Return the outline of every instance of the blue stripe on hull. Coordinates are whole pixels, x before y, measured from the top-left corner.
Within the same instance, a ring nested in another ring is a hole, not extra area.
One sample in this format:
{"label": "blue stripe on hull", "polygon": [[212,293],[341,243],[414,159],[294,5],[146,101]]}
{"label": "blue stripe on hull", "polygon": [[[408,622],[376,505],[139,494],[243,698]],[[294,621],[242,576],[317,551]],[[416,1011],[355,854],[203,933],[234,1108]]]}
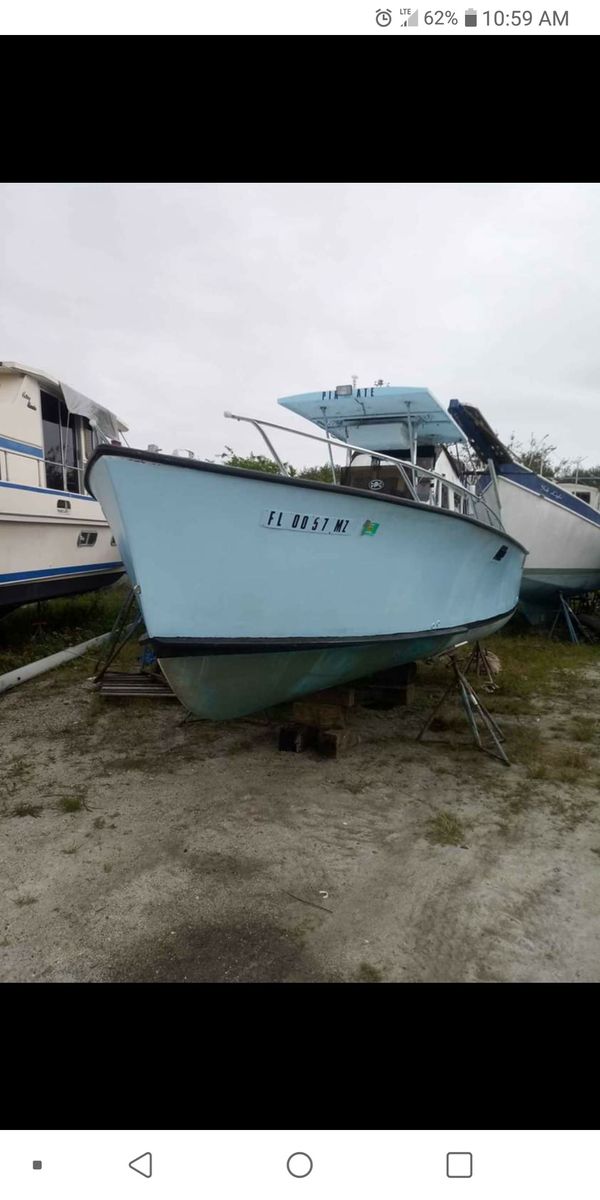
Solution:
{"label": "blue stripe on hull", "polygon": [[43,458],[43,450],[35,446],[12,439],[4,436],[0,436],[0,448],[11,450],[18,453],[41,459]]}
{"label": "blue stripe on hull", "polygon": [[41,494],[50,495],[55,495],[59,497],[87,501],[96,502],[94,497],[78,493],[73,493],[56,489],[52,489],[8,482],[6,481],[0,481],[0,488],[19,490]]}
{"label": "blue stripe on hull", "polygon": [[71,576],[84,575],[94,572],[113,571],[123,568],[123,563],[119,561],[102,563],[84,564],[76,566],[8,573],[0,573],[0,585],[20,581],[44,579],[62,576]]}

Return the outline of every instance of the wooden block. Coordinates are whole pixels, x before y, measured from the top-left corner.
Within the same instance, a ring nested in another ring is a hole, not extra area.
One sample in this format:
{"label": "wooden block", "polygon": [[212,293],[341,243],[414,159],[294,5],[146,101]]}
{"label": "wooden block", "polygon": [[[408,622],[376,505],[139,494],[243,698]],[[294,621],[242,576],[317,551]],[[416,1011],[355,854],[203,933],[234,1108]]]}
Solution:
{"label": "wooden block", "polygon": [[417,663],[407,663],[374,673],[363,680],[360,684],[378,684],[384,686],[404,686],[413,683],[417,672]]}
{"label": "wooden block", "polygon": [[281,726],[279,730],[278,747],[279,751],[285,751],[299,753],[308,748],[316,745],[317,739],[317,730],[313,727],[295,724]]}
{"label": "wooden block", "polygon": [[[313,699],[316,704],[333,705],[337,707],[346,708],[354,707],[355,703],[355,687],[341,687],[323,690],[315,693]],[[310,703],[312,698],[308,698]]]}
{"label": "wooden block", "polygon": [[372,707],[389,708],[408,705],[414,701],[414,684],[400,686],[388,685],[370,684],[358,690],[358,699],[360,704],[365,707]]}
{"label": "wooden block", "polygon": [[359,740],[355,732],[345,729],[330,729],[326,730],[319,730],[317,742],[317,749],[319,753],[325,757],[338,758],[342,752],[355,744]]}
{"label": "wooden block", "polygon": [[293,706],[293,720],[299,723],[324,728],[331,728],[344,726],[346,719],[346,710],[332,705],[318,703],[316,701],[295,702]]}

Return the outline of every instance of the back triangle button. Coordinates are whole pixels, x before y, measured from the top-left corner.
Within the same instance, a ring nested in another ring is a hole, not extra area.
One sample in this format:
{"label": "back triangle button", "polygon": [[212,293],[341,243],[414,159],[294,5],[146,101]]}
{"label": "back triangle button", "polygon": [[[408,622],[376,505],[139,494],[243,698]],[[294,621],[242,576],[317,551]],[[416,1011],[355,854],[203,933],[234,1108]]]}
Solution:
{"label": "back triangle button", "polygon": [[152,1177],[152,1154],[149,1151],[136,1158],[128,1164],[130,1168],[147,1178]]}

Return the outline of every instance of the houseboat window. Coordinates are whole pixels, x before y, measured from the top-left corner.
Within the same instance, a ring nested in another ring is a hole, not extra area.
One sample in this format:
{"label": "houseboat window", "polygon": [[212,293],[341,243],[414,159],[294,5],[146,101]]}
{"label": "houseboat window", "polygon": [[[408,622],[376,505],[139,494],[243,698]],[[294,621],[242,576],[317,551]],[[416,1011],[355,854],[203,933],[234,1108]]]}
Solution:
{"label": "houseboat window", "polygon": [[86,531],[79,534],[77,544],[79,546],[94,546],[97,540],[97,532],[88,532]]}
{"label": "houseboat window", "polygon": [[591,501],[591,493],[587,491],[586,492],[582,491],[578,491],[574,493],[576,497],[588,503],[588,505]]}
{"label": "houseboat window", "polygon": [[441,502],[440,506],[444,508],[449,508],[449,493],[447,485],[443,484],[441,486]]}
{"label": "houseboat window", "polygon": [[86,461],[90,459],[98,443],[98,439],[96,431],[92,429],[88,421],[85,418],[82,423],[83,425],[84,453]]}
{"label": "houseboat window", "polygon": [[[64,405],[64,410],[61,414],[61,423],[63,427],[63,445],[65,462],[66,482],[66,490],[73,492],[80,492],[78,472],[79,458],[75,424],[76,419],[72,414],[68,414]],[[63,424],[64,416],[70,417],[67,425]]]}
{"label": "houseboat window", "polygon": [[46,392],[41,391],[44,454],[46,469],[46,487],[79,493],[79,459],[75,421],[78,419],[69,413],[64,402]]}

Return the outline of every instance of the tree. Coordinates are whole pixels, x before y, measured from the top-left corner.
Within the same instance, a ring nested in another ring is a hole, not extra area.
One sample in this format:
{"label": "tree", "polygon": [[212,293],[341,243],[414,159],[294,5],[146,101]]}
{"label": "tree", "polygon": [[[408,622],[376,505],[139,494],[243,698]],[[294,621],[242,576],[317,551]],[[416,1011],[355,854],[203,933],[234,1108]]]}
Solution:
{"label": "tree", "polygon": [[[329,463],[311,467],[304,467],[298,474],[298,478],[309,480],[329,483],[333,483],[332,476],[331,467]],[[339,482],[339,466],[336,466],[336,478]]]}
{"label": "tree", "polygon": [[[252,453],[248,456],[237,455],[231,447],[226,446],[224,452],[216,457],[225,465],[245,469],[260,471],[270,474],[279,474],[279,468],[275,461],[266,456]],[[331,469],[330,464],[303,467],[300,471],[288,462],[284,464],[290,476],[315,481],[332,482]],[[340,469],[336,468],[336,474]]]}
{"label": "tree", "polygon": [[[600,480],[600,464],[585,468],[580,467],[576,470],[577,459],[574,464],[568,464],[568,468],[557,477],[562,482],[581,482],[586,481],[590,483]],[[577,480],[574,478],[577,474]]]}
{"label": "tree", "polygon": [[[224,452],[217,457],[223,461],[223,465],[258,471],[271,474],[279,474],[279,467],[275,461],[263,455],[256,455],[252,453],[248,456],[241,456],[236,454],[231,447],[226,446]],[[295,476],[297,473],[294,467],[285,462],[285,466],[291,476]]]}
{"label": "tree", "polygon": [[510,453],[524,465],[533,471],[548,478],[564,477],[572,471],[572,465],[569,459],[562,459],[555,461],[553,457],[557,447],[548,443],[549,434],[539,438],[532,433],[527,447],[517,441],[513,432],[507,447]]}

